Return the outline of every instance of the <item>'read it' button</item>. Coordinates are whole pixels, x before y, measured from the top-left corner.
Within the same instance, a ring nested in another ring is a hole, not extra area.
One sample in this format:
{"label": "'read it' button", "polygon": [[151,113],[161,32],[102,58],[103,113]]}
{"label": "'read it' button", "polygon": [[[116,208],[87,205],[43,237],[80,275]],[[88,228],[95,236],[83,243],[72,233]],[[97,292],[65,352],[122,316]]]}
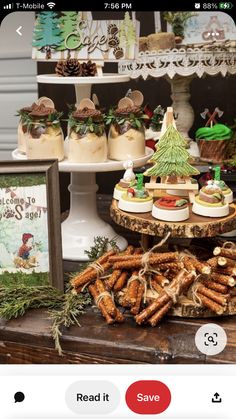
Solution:
{"label": "'read it' button", "polygon": [[130,410],[136,413],[141,414],[159,414],[165,411],[169,407],[171,400],[171,394],[169,388],[163,383],[159,381],[152,380],[141,381],[137,381],[130,385],[126,392],[126,403]]}

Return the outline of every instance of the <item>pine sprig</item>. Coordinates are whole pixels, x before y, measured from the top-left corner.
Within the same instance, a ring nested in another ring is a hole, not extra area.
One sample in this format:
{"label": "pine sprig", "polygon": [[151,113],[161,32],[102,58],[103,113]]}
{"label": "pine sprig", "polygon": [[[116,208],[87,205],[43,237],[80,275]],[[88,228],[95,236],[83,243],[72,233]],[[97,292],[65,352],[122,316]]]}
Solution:
{"label": "pine sprig", "polygon": [[85,121],[81,121],[75,118],[74,118],[71,113],[68,120],[69,128],[77,133],[82,136],[89,132],[93,133],[99,136],[103,135],[105,130],[105,126],[103,122],[103,118],[102,117],[100,121],[94,121],[92,117],[88,117]]}
{"label": "pine sprig", "polygon": [[109,126],[109,125],[114,124],[122,125],[126,123],[127,123],[133,128],[137,130],[138,130],[143,127],[145,123],[149,118],[147,115],[141,112],[138,114],[132,112],[126,115],[116,115],[113,109],[110,109],[109,113],[105,117],[105,124]]}

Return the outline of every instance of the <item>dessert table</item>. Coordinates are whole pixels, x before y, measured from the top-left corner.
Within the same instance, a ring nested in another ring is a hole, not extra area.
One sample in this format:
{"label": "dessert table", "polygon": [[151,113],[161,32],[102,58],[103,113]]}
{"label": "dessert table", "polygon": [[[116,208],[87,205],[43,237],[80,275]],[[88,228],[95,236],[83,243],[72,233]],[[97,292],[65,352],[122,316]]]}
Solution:
{"label": "dessert table", "polygon": [[190,102],[190,85],[192,80],[197,77],[201,78],[207,75],[212,76],[219,74],[223,76],[236,74],[236,48],[224,49],[216,47],[211,49],[197,48],[185,48],[166,50],[155,52],[140,52],[139,57],[135,60],[128,60],[120,62],[118,71],[122,75],[128,75],[132,80],[141,77],[145,80],[149,77],[157,78],[164,77],[171,86],[171,92],[172,106],[178,117],[176,122],[178,130],[187,138],[189,138],[189,131],[193,124],[194,120],[194,112]]}

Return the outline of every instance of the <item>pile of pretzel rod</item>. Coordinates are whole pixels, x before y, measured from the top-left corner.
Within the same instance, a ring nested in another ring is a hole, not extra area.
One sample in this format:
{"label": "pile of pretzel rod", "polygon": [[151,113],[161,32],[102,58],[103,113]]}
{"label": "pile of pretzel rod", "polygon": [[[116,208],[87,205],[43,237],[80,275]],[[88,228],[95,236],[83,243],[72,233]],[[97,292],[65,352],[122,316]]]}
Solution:
{"label": "pile of pretzel rod", "polygon": [[213,251],[213,257],[206,261],[202,261],[188,251],[157,252],[152,250],[145,252],[140,248],[130,246],[123,252],[118,253],[114,250],[108,251],[96,261],[92,263],[83,271],[74,277],[71,282],[74,292],[79,293],[87,288],[98,308],[108,324],[124,322],[123,308],[129,310],[138,325],[147,324],[155,327],[172,307],[180,302],[180,296],[187,296],[194,304],[201,306],[220,316],[227,311],[230,300],[236,293],[236,245],[229,246],[215,247]]}

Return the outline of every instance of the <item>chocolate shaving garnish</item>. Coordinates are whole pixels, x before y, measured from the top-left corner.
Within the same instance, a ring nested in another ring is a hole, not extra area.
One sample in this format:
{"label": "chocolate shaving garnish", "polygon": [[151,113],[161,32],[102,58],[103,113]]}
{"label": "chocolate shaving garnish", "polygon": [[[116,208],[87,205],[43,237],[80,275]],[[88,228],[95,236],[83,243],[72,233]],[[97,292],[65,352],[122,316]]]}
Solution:
{"label": "chocolate shaving garnish", "polygon": [[128,115],[132,113],[137,114],[141,113],[141,111],[140,107],[136,106],[129,106],[131,107],[121,108],[117,108],[114,112],[115,115],[118,116],[124,115]]}
{"label": "chocolate shaving garnish", "polygon": [[102,118],[102,114],[100,110],[95,109],[83,108],[85,109],[81,109],[77,110],[72,114],[73,118],[81,120],[85,120],[89,118],[90,117],[95,120],[101,120]]}
{"label": "chocolate shaving garnish", "polygon": [[50,115],[50,114],[54,114],[56,111],[55,109],[47,107],[46,108],[44,104],[40,104],[42,105],[37,105],[31,113],[30,111],[30,116],[35,117],[46,117]]}

